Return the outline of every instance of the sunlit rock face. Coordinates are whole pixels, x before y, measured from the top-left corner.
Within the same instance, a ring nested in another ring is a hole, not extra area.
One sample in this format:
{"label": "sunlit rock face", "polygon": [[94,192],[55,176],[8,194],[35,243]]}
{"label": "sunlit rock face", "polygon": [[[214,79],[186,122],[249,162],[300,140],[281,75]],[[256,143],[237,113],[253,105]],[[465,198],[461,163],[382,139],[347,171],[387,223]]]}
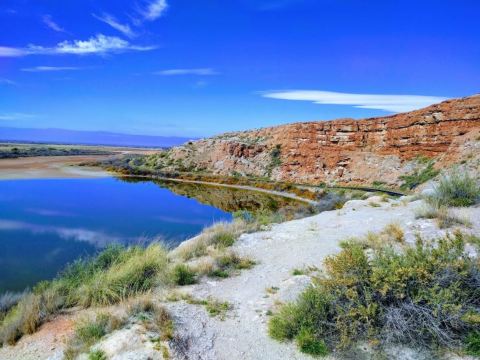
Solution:
{"label": "sunlit rock face", "polygon": [[412,170],[412,161],[420,156],[436,159],[436,167],[443,167],[460,161],[466,156],[473,156],[464,150],[475,143],[480,135],[480,95],[465,98],[451,100],[419,110],[390,116],[358,120],[350,119],[298,123],[242,132],[230,133],[190,143],[170,150],[167,157],[170,167],[175,168],[179,163],[185,169],[206,171],[220,175],[240,174],[301,183],[337,182],[347,184],[366,184],[378,179],[393,184],[398,182],[398,177]]}

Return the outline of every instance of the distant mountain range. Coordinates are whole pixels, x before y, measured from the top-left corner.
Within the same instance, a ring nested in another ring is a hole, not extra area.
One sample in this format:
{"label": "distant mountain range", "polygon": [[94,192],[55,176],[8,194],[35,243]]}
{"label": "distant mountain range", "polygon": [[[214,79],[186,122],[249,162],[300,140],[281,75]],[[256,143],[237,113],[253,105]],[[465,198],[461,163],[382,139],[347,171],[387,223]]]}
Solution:
{"label": "distant mountain range", "polygon": [[165,148],[180,145],[190,140],[195,140],[193,138],[144,135],[136,135],[97,131],[83,131],[49,128],[44,129],[0,127],[0,142],[5,141],[41,143],[69,144],[86,145],[126,146],[134,147],[152,147]]}

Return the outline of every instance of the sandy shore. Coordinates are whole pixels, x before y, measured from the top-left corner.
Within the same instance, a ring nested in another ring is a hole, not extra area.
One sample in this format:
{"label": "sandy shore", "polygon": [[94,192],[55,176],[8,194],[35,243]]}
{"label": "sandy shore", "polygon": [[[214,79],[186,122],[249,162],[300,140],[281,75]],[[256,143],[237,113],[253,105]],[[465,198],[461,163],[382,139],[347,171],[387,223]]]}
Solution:
{"label": "sandy shore", "polygon": [[104,171],[99,168],[78,166],[81,163],[96,161],[105,159],[109,156],[103,155],[91,155],[87,156],[58,156],[36,157],[9,159],[0,159],[0,180],[24,179],[47,178],[86,178],[105,177],[110,176],[109,173]]}

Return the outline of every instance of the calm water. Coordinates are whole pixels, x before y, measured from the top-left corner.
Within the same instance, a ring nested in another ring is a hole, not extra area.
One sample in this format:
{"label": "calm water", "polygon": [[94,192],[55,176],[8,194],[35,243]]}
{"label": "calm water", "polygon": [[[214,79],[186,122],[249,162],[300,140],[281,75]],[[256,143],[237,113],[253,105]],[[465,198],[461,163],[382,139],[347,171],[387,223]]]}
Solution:
{"label": "calm water", "polygon": [[40,280],[52,278],[68,263],[82,256],[94,253],[109,243],[116,242],[125,244],[144,243],[160,237],[173,246],[186,239],[200,232],[202,228],[220,220],[228,220],[232,218],[228,212],[200,202],[194,198],[180,195],[151,182],[126,182],[113,178],[101,179],[22,180],[10,181],[0,181],[0,293],[6,290],[20,290],[35,283]]}
{"label": "calm water", "polygon": [[154,182],[130,178],[126,180],[106,178],[94,179],[18,180],[0,181],[0,294],[7,290],[17,291],[33,285],[39,281],[52,278],[68,263],[80,257],[94,254],[110,243],[131,244],[144,244],[159,239],[173,247],[184,240],[197,234],[205,227],[222,220],[231,220],[233,211],[242,210],[256,211],[266,209],[270,211],[291,209],[300,206],[297,202],[280,197],[250,191],[230,189],[219,187],[171,182]]}

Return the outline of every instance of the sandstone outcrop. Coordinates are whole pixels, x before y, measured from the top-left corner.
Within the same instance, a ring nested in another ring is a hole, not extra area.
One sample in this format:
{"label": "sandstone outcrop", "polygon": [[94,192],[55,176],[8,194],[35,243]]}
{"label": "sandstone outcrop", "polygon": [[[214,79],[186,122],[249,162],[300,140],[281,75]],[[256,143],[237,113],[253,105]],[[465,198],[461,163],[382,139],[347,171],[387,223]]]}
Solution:
{"label": "sandstone outcrop", "polygon": [[229,133],[189,143],[183,146],[171,149],[165,158],[172,167],[203,171],[221,175],[249,175],[299,183],[336,182],[346,184],[368,184],[375,180],[392,184],[398,182],[398,177],[413,171],[419,157],[435,159],[437,168],[459,162],[465,156],[479,156],[465,153],[465,144],[479,142],[480,130],[480,94],[470,97],[450,100],[419,110],[390,116],[364,119],[360,120],[348,119],[297,123],[242,132]]}

